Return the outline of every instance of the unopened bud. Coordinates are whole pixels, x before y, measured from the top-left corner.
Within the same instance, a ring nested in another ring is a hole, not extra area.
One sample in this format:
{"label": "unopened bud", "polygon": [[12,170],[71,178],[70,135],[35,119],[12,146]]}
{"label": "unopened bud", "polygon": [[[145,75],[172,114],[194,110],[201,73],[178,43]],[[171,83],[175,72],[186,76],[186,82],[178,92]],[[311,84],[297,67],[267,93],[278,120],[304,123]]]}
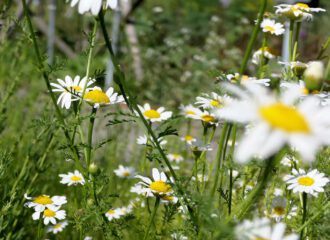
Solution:
{"label": "unopened bud", "polygon": [[88,172],[93,175],[98,175],[100,171],[99,167],[94,163],[93,163],[91,164],[90,164],[88,168]]}
{"label": "unopened bud", "polygon": [[307,68],[304,73],[304,79],[306,87],[309,90],[316,90],[320,89],[321,86],[324,79],[324,64],[320,61],[314,61],[309,63]]}
{"label": "unopened bud", "polygon": [[298,62],[292,62],[291,64],[291,68],[294,74],[295,74],[300,80],[303,75],[305,71],[308,66],[307,64],[297,61]]}

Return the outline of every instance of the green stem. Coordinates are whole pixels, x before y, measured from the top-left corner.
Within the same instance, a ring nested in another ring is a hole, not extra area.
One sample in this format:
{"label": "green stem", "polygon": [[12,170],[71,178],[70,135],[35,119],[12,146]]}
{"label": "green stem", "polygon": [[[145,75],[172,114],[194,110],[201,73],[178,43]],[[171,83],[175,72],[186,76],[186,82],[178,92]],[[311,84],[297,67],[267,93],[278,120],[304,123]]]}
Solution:
{"label": "green stem", "polygon": [[292,61],[295,61],[296,59],[298,46],[299,34],[300,34],[301,22],[297,22],[296,27],[296,29],[294,41],[295,43],[294,42],[294,47],[292,55]]}
{"label": "green stem", "polygon": [[257,38],[258,32],[259,32],[261,23],[263,19],[263,16],[265,12],[267,5],[267,0],[261,0],[261,2],[262,2],[260,7],[259,10],[257,21],[255,26],[251,37],[247,46],[247,48],[245,52],[242,64],[239,72],[241,77],[243,75],[246,69],[248,61],[251,55],[252,51],[252,49]]}
{"label": "green stem", "polygon": [[94,108],[93,106],[90,118],[88,133],[87,146],[87,153],[86,158],[87,168],[90,165],[91,159],[92,144],[93,132],[94,124],[97,111],[97,108]]}
{"label": "green stem", "polygon": [[[307,193],[303,192],[302,199],[303,211],[302,222],[302,226],[304,226],[305,222],[306,222],[307,214]],[[304,235],[304,233],[305,227],[304,227],[301,229],[300,234],[300,239],[303,239]]]}
{"label": "green stem", "polygon": [[158,208],[159,207],[160,199],[159,197],[156,197],[155,205],[150,219],[149,224],[144,236],[143,240],[146,240],[148,238],[151,227],[154,221],[155,216]]}
{"label": "green stem", "polygon": [[229,216],[231,214],[232,204],[232,199],[233,181],[233,169],[232,167],[233,163],[232,158],[233,160],[233,155],[235,147],[236,137],[237,126],[235,125],[233,126],[232,141],[232,146],[231,146],[229,155],[230,165],[229,188],[229,195],[228,208],[228,212]]}
{"label": "green stem", "polygon": [[42,225],[42,220],[43,222],[42,217],[41,215],[38,222],[37,237],[37,239],[40,240],[42,239],[42,235],[41,237],[42,233],[41,235],[42,229],[41,231]]}
{"label": "green stem", "polygon": [[54,94],[51,87],[48,74],[44,66],[43,60],[42,60],[39,48],[34,30],[31,19],[29,14],[29,10],[25,0],[22,0],[24,11],[25,16],[27,21],[33,44],[34,49],[37,59],[38,68],[42,74],[52,101],[55,108],[55,111],[66,139],[69,145],[69,147],[72,153],[76,163],[76,167],[81,170],[83,168],[82,167],[79,160],[79,155],[77,150],[73,144],[70,137],[68,130],[65,128],[66,124],[64,117],[62,113],[57,104],[57,102]]}
{"label": "green stem", "polygon": [[229,127],[229,124],[225,122],[221,133],[219,141],[218,146],[216,157],[217,162],[215,172],[215,179],[213,187],[211,192],[211,196],[213,197],[215,193],[216,190],[219,177],[220,168],[221,162],[222,154],[224,147],[225,138]]}
{"label": "green stem", "polygon": [[262,53],[260,59],[259,67],[258,72],[258,76],[261,80],[263,78],[264,70],[264,66],[266,62],[265,59],[264,52],[265,54],[265,49],[267,45],[267,41],[266,34],[263,34],[262,47]]}
{"label": "green stem", "polygon": [[292,48],[293,42],[293,36],[294,24],[294,20],[290,20],[289,33],[289,50],[290,62],[292,61],[293,57],[293,46]]}

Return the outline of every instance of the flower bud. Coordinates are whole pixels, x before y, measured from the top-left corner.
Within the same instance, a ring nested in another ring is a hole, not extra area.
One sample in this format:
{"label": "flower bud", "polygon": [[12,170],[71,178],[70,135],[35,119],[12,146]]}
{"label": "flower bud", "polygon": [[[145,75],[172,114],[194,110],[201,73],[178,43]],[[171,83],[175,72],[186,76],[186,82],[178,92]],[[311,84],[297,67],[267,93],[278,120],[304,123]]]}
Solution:
{"label": "flower bud", "polygon": [[291,64],[291,68],[294,74],[295,74],[300,80],[303,75],[305,71],[308,66],[307,64],[297,61],[296,62],[292,62]]}
{"label": "flower bud", "polygon": [[321,86],[324,79],[324,64],[320,61],[314,61],[309,63],[307,69],[305,70],[303,78],[304,78],[305,84],[307,89],[310,90],[316,90],[320,89]]}
{"label": "flower bud", "polygon": [[88,172],[93,175],[98,175],[100,171],[99,167],[95,163],[91,163],[93,164],[90,164],[88,168]]}

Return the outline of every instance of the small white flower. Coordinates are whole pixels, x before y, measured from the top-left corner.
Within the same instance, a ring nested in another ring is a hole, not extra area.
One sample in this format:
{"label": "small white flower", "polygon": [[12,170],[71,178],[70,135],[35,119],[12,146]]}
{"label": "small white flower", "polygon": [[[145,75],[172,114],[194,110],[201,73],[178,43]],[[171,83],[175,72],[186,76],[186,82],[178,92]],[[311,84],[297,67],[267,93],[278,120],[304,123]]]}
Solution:
{"label": "small white flower", "polygon": [[271,210],[270,217],[276,219],[274,220],[278,222],[280,221],[285,217],[286,213],[286,207],[287,203],[285,198],[280,196],[275,196],[277,197],[273,198],[271,206]]}
{"label": "small white flower", "polygon": [[[141,136],[140,135],[137,139],[137,144],[142,145],[147,145],[148,143],[148,137],[145,135]],[[164,145],[168,142],[162,137],[161,137],[157,139],[159,140],[158,141],[160,145]],[[149,138],[150,143],[154,145],[156,144],[150,139]]]}
{"label": "small white flower", "polygon": [[[104,0],[72,0],[71,5],[71,7],[74,7],[79,1],[78,8],[78,12],[81,14],[83,14],[90,11],[93,15],[97,15],[100,11],[102,7],[103,1]],[[116,9],[118,4],[118,0],[106,0],[106,7],[108,7],[112,9]]]}
{"label": "small white flower", "polygon": [[135,173],[135,169],[132,167],[124,167],[123,165],[119,165],[118,169],[115,169],[114,172],[118,177],[123,178],[130,178],[134,177]]}
{"label": "small white flower", "polygon": [[280,163],[284,166],[293,167],[291,166],[295,163],[298,163],[298,160],[291,156],[290,157],[286,155],[287,156],[284,156]]}
{"label": "small white flower", "polygon": [[170,161],[173,162],[179,163],[183,161],[183,157],[179,154],[168,154],[167,156]]}
{"label": "small white flower", "polygon": [[163,195],[165,196],[160,196],[160,202],[166,204],[176,204],[178,202],[178,198],[172,195]]}
{"label": "small white flower", "polygon": [[260,64],[262,53],[264,57],[264,61],[267,61],[273,59],[277,56],[274,49],[268,47],[264,47],[259,49],[255,52],[254,53],[252,57],[252,63],[256,64],[254,65],[258,65]]}
{"label": "small white flower", "polygon": [[186,143],[188,145],[192,145],[194,141],[195,143],[197,140],[197,139],[190,135],[186,135],[186,136],[179,138]]}
{"label": "small white flower", "polygon": [[190,105],[185,106],[183,105],[180,106],[181,114],[185,116],[186,118],[199,119],[199,115],[201,115],[202,111],[199,109],[195,107],[190,104]]}
{"label": "small white flower", "polygon": [[104,93],[100,87],[94,87],[93,89],[89,89],[84,95],[84,100],[92,104],[93,104],[94,108],[98,108],[101,106],[116,104],[125,102],[124,101],[124,97],[122,95],[118,95],[118,93],[114,93],[114,89],[111,87],[105,92]]}
{"label": "small white flower", "polygon": [[261,24],[261,29],[262,27],[263,32],[277,35],[281,35],[286,31],[281,23],[276,23],[275,20],[269,19],[264,19]]}
{"label": "small white flower", "polygon": [[314,19],[313,18],[312,12],[324,12],[327,10],[320,8],[310,8],[307,4],[303,3],[297,3],[293,5],[287,4],[282,4],[275,6],[276,10],[276,14],[283,16],[296,21],[310,20]]}
{"label": "small white flower", "polygon": [[[160,122],[168,119],[171,118],[172,114],[173,113],[169,111],[165,111],[165,107],[161,107],[155,110],[154,108],[153,110],[147,102],[143,107],[139,105],[138,106],[138,107],[145,119],[146,119],[152,122]],[[138,115],[137,111],[136,114],[137,115]]]}
{"label": "small white flower", "polygon": [[299,238],[298,234],[293,234],[285,236],[285,232],[286,226],[284,223],[276,223],[276,224],[272,226],[270,220],[266,218],[261,218],[263,219],[254,219],[253,221],[247,220],[244,221],[235,228],[235,231],[237,240],[254,240],[258,239],[277,240],[298,240]]}
{"label": "small white flower", "polygon": [[153,180],[150,179],[150,178],[138,175],[136,177],[142,180],[142,181],[137,184],[140,184],[143,188],[144,186],[145,191],[148,196],[149,196],[151,192],[153,195],[160,196],[171,195],[173,192],[172,188],[168,181],[166,174],[164,172],[160,172],[158,169],[154,168],[152,170],[152,174]]}
{"label": "small white flower", "polygon": [[68,222],[66,221],[62,221],[64,222],[59,222],[56,224],[52,226],[49,226],[47,230],[47,232],[52,232],[53,234],[57,234],[58,232],[62,232],[64,229],[68,224]]}
{"label": "small white flower", "polygon": [[66,215],[66,214],[65,210],[59,210],[60,208],[60,206],[49,206],[43,211],[36,211],[32,216],[33,220],[39,220],[42,214],[43,221],[45,225],[48,225],[50,222],[55,225],[57,220],[55,219],[61,220],[65,219]]}
{"label": "small white flower", "polygon": [[210,93],[212,94],[204,94],[201,96],[196,97],[197,102],[196,100],[195,104],[205,109],[209,109],[220,108],[225,104],[226,98],[230,98],[227,96],[221,96],[214,92]]}
{"label": "small white flower", "polygon": [[[76,95],[81,95],[81,94],[84,90],[85,86],[88,87],[93,84],[96,80],[89,79],[86,85],[86,81],[87,79],[85,76],[84,78],[80,80],[80,76],[76,76],[73,80],[70,76],[66,76],[64,80],[64,81],[61,79],[57,79],[58,83],[51,83],[52,88],[53,86],[52,92],[61,92],[57,102],[57,103],[62,105],[60,106],[63,108],[69,109],[72,101],[76,101],[80,98]],[[88,90],[89,88],[85,89]]]}
{"label": "small white flower", "polygon": [[293,169],[292,171],[292,175],[288,175],[284,177],[284,179],[288,185],[288,189],[293,191],[294,193],[299,192],[304,192],[310,194],[314,196],[317,196],[319,192],[324,192],[324,186],[326,186],[329,181],[330,180],[326,177],[325,177],[324,173],[320,173],[317,169],[312,170],[307,173],[302,169],[298,169],[300,170]]}
{"label": "small white flower", "polygon": [[65,184],[69,185],[67,186],[82,184],[80,185],[84,185],[85,184],[85,180],[82,174],[77,170],[76,170],[72,173],[72,172],[67,173],[69,174],[62,174],[58,175],[63,179],[60,182],[60,183]]}
{"label": "small white flower", "polygon": [[25,193],[24,197],[29,200],[33,200],[33,201],[25,203],[25,207],[26,206],[30,208],[34,208],[35,211],[40,212],[44,211],[46,208],[57,207],[67,203],[67,200],[65,196],[55,196],[51,197],[47,195],[42,195],[32,198],[33,197],[28,197]]}
{"label": "small white flower", "polygon": [[[208,180],[208,176],[206,175],[203,176],[203,174],[199,174],[201,173],[197,174],[197,178],[198,182],[207,182]],[[196,179],[194,175],[191,179],[194,181],[196,181]]]}
{"label": "small white flower", "polygon": [[122,216],[122,212],[118,209],[112,209],[108,210],[105,214],[105,216],[109,219],[107,220],[112,221],[114,219],[118,219]]}
{"label": "small white flower", "polygon": [[171,236],[172,239],[175,240],[188,240],[188,237],[185,236],[180,233],[172,233]]}

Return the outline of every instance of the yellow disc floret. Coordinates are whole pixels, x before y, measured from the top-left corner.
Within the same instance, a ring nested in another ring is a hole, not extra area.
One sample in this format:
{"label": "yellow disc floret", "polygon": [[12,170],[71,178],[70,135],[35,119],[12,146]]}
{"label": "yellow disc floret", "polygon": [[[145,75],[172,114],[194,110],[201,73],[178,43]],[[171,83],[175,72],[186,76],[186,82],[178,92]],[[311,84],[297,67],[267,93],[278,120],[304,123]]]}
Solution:
{"label": "yellow disc floret", "polygon": [[41,196],[36,197],[33,202],[38,204],[45,205],[51,204],[53,203],[52,199],[45,195],[41,195]]}
{"label": "yellow disc floret", "polygon": [[167,193],[171,191],[171,186],[165,182],[163,181],[154,181],[156,182],[152,182],[149,187],[150,187],[150,189],[156,192],[161,193]]}
{"label": "yellow disc floret", "polygon": [[303,177],[301,177],[298,179],[298,183],[303,186],[312,186],[314,183],[315,182],[314,179],[311,178],[307,176]]}
{"label": "yellow disc floret", "polygon": [[271,127],[279,129],[289,133],[310,133],[310,128],[308,123],[302,114],[293,107],[280,103],[276,103],[271,105],[259,108],[259,111],[261,116]]}
{"label": "yellow disc floret", "polygon": [[74,175],[73,177],[72,175],[70,179],[75,182],[80,181],[83,179],[79,176]]}
{"label": "yellow disc floret", "polygon": [[204,115],[200,118],[205,122],[215,122],[215,118],[213,116],[209,115]]}
{"label": "yellow disc floret", "polygon": [[103,104],[110,103],[110,100],[108,96],[102,91],[98,89],[95,89],[88,92],[84,95],[84,99],[93,103]]}
{"label": "yellow disc floret", "polygon": [[54,217],[56,214],[56,212],[49,209],[45,209],[43,215],[46,217]]}
{"label": "yellow disc floret", "polygon": [[147,110],[143,113],[145,117],[147,117],[151,119],[157,119],[161,117],[160,113],[155,110],[151,109],[149,110]]}

